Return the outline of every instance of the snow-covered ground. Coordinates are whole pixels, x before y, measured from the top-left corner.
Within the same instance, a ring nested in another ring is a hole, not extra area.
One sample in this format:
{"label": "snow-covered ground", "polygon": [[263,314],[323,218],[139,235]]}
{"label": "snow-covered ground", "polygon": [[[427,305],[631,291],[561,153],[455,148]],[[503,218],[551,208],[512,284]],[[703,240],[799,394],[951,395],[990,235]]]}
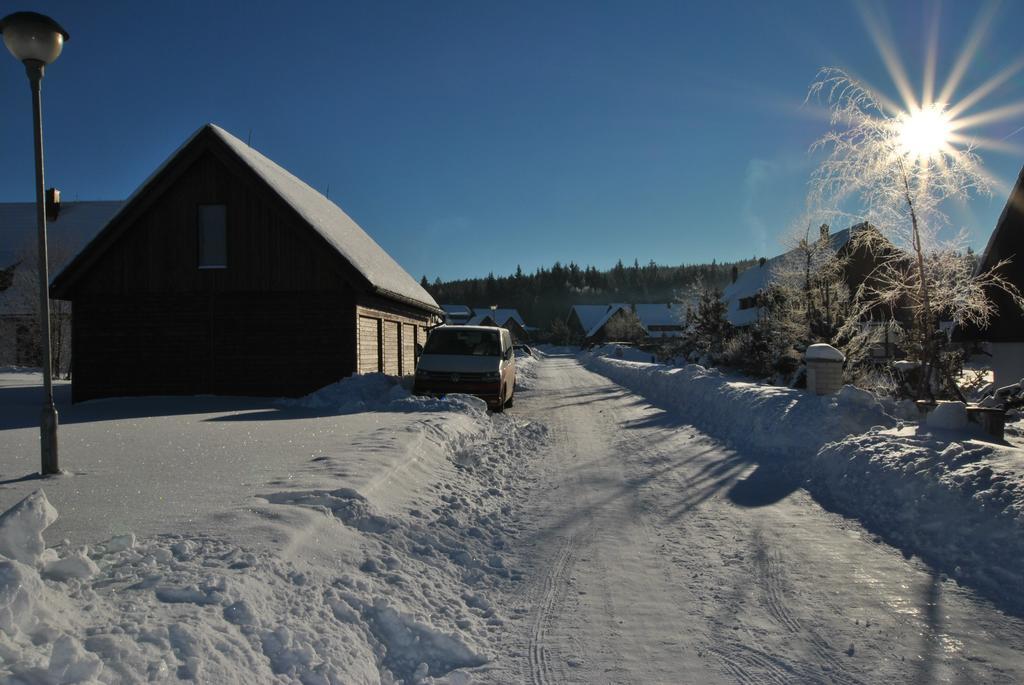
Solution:
{"label": "snow-covered ground", "polygon": [[513,558],[522,558],[523,582],[502,586],[512,592],[501,603],[513,618],[496,651],[502,656],[473,671],[475,680],[496,683],[847,683],[1014,683],[1024,681],[1024,623],[916,558],[908,557],[856,522],[823,509],[792,479],[772,467],[778,456],[758,449],[753,438],[743,448],[718,440],[699,412],[654,406],[643,396],[583,367],[576,355],[549,356],[538,366],[535,390],[516,402],[517,415],[544,418],[550,439],[533,463],[536,481],[517,517],[525,534],[509,547]]}
{"label": "snow-covered ground", "polygon": [[38,545],[16,556],[0,547],[0,682],[132,682],[186,679],[214,683],[294,682],[313,683],[420,681],[486,662],[493,634],[502,630],[505,613],[490,602],[496,587],[514,580],[517,571],[505,562],[509,517],[534,445],[543,439],[543,427],[513,417],[488,415],[482,402],[468,397],[429,400],[412,398],[391,379],[373,377],[344,382],[297,402],[223,398],[141,398],[67,405],[67,386],[59,386],[62,466],[72,474],[42,481],[23,478],[37,469],[38,375],[0,375],[0,455],[0,511],[27,497],[46,515],[12,518],[0,527],[0,541],[45,539],[50,548],[42,555]]}
{"label": "snow-covered ground", "polygon": [[679,368],[622,361],[599,353],[585,356],[589,366],[663,406],[674,408],[701,429],[796,478],[805,479],[810,490],[830,506],[864,521],[873,531],[910,552],[924,556],[941,571],[990,594],[1017,611],[1024,611],[1024,470],[1024,449],[987,442],[976,425],[964,431],[950,431],[892,417],[903,406],[884,406],[868,393],[846,385],[834,396],[815,396],[800,390],[742,381],[694,364]]}
{"label": "snow-covered ground", "polygon": [[[0,511],[11,511],[0,523],[0,682],[428,683],[605,682],[680,683],[1014,683],[1024,681],[1024,623],[1012,607],[984,598],[931,560],[908,555],[859,522],[825,510],[800,486],[802,476],[780,467],[804,444],[784,432],[813,422],[805,434],[835,442],[835,465],[863,458],[848,430],[902,442],[904,453],[923,460],[914,443],[933,439],[899,424],[869,398],[852,391],[829,399],[744,383],[695,368],[672,370],[618,360],[598,360],[551,350],[521,364],[515,408],[495,416],[474,398],[414,399],[393,379],[374,375],[342,382],[296,401],[225,398],[140,398],[67,405],[67,385],[59,385],[63,466],[72,474],[42,481],[24,478],[37,469],[38,375],[0,374]],[[963,455],[978,448],[966,438],[952,462],[970,470],[977,493],[995,490]],[[983,458],[1008,466],[1013,452],[995,450]],[[924,476],[908,467],[902,481]],[[879,501],[882,489],[858,500]]]}

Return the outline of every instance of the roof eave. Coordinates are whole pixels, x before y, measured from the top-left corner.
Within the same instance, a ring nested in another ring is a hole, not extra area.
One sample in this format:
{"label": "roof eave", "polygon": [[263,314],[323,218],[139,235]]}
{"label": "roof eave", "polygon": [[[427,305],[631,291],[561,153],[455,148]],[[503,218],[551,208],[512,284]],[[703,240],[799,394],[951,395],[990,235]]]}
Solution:
{"label": "roof eave", "polygon": [[377,286],[371,286],[374,293],[383,297],[416,307],[437,315],[443,316],[446,312],[438,306],[423,302]]}

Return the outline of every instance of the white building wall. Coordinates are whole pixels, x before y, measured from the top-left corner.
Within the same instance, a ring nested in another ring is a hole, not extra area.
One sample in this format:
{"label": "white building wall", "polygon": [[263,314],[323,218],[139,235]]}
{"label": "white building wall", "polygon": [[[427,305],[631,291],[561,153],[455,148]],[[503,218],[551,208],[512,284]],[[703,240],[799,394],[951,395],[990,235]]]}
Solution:
{"label": "white building wall", "polygon": [[996,387],[1008,385],[1024,379],[1024,342],[1016,342],[1012,343],[989,343],[992,355],[991,363],[994,374],[994,380]]}

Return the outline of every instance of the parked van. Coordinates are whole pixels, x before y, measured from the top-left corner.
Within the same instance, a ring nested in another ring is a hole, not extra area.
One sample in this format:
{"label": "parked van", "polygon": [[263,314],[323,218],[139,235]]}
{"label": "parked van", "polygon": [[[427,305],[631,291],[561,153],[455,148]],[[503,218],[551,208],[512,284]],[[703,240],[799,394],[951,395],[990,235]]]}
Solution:
{"label": "parked van", "polygon": [[440,395],[451,393],[462,393],[474,395],[485,400],[493,411],[500,412],[506,407],[512,407],[515,384],[515,358],[510,332],[503,328],[480,326],[444,325],[432,330],[419,358],[415,375],[414,390],[415,394]]}

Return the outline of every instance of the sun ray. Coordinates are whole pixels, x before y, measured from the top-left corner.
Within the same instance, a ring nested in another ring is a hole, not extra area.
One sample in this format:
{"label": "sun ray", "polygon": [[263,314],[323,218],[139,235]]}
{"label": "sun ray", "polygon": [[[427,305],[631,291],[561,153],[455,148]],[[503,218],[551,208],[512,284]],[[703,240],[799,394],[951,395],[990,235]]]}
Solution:
{"label": "sun ray", "polygon": [[913,110],[920,108],[916,99],[904,66],[898,55],[889,31],[883,24],[882,19],[863,3],[858,3],[858,8],[867,29],[904,103],[904,109]]}
{"label": "sun ray", "polygon": [[1015,117],[1024,114],[1024,101],[987,110],[974,115],[960,118],[951,122],[951,131],[957,131],[971,127],[994,123]]}
{"label": "sun ray", "polygon": [[1024,68],[1024,55],[1006,67],[948,109],[949,117],[955,118],[974,105]]}
{"label": "sun ray", "polygon": [[997,152],[1018,155],[1024,155],[1024,145],[1012,143],[1002,140],[981,136],[960,134],[954,132],[949,135],[949,141],[967,147],[977,148]]}
{"label": "sun ray", "polygon": [[977,52],[988,31],[989,26],[994,18],[999,5],[998,1],[991,1],[986,9],[979,14],[973,25],[962,49],[946,82],[941,90],[937,100],[941,102],[949,102]]}
{"label": "sun ray", "polygon": [[922,97],[921,103],[923,108],[930,106],[934,101],[935,80],[938,46],[939,13],[936,9],[931,16],[926,44],[925,61],[924,67]]}

